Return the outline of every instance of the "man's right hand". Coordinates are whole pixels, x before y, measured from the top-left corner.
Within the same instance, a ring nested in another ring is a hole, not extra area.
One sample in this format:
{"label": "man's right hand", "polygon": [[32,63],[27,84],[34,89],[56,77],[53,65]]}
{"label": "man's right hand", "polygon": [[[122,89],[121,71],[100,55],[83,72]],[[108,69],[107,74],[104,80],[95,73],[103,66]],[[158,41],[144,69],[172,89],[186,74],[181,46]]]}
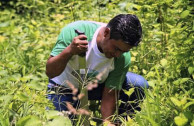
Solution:
{"label": "man's right hand", "polygon": [[52,78],[57,76],[61,74],[65,68],[68,62],[73,55],[78,55],[83,53],[87,51],[88,45],[87,37],[84,35],[80,35],[76,37],[72,40],[72,43],[68,46],[58,55],[53,57],[54,56],[50,56],[47,62],[46,69],[46,73],[49,78]]}
{"label": "man's right hand", "polygon": [[76,37],[73,37],[75,38],[71,41],[73,42],[69,45],[69,47],[71,54],[76,55],[78,55],[87,51],[88,47],[88,45],[87,36],[85,35],[80,35]]}

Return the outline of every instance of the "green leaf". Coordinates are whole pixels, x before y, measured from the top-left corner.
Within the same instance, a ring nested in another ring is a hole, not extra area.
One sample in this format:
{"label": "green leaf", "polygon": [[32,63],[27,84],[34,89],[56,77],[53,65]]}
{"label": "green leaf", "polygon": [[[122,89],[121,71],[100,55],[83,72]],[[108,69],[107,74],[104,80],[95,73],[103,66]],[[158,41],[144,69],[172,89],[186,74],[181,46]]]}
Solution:
{"label": "green leaf", "polygon": [[19,74],[14,74],[10,76],[9,79],[11,81],[19,81],[21,77],[21,75]]}
{"label": "green leaf", "polygon": [[193,114],[192,110],[188,111],[187,111],[183,113],[186,118],[187,118],[189,122],[191,122],[193,118]]}
{"label": "green leaf", "polygon": [[2,23],[1,22],[0,27],[5,27],[9,26],[10,22],[11,21],[7,21],[7,22]]}
{"label": "green leaf", "polygon": [[22,67],[22,75],[25,76],[26,72],[26,66],[24,64]]}
{"label": "green leaf", "polygon": [[147,74],[147,71],[144,69],[142,70],[143,74]]}
{"label": "green leaf", "polygon": [[4,79],[0,79],[0,85],[3,84],[4,84],[8,81]]}
{"label": "green leaf", "polygon": [[185,116],[184,114],[180,113],[180,115],[175,117],[174,120],[176,125],[181,126],[183,126],[187,124],[188,120]]}
{"label": "green leaf", "polygon": [[166,59],[162,59],[160,62],[160,63],[164,68],[167,64],[167,60]]}
{"label": "green leaf", "polygon": [[1,116],[0,114],[0,126],[10,126],[9,123],[9,118],[3,117],[3,113]]}
{"label": "green leaf", "polygon": [[173,82],[173,84],[178,85],[182,84],[189,80],[191,78],[181,78]]}
{"label": "green leaf", "polygon": [[128,95],[130,97],[132,93],[133,93],[135,88],[130,88],[128,91],[124,89],[123,88],[124,93]]}
{"label": "green leaf", "polygon": [[172,97],[170,98],[174,105],[180,107],[182,105],[180,101],[174,97]]}
{"label": "green leaf", "polygon": [[0,72],[0,76],[7,76],[8,73],[7,70],[1,70]]}
{"label": "green leaf", "polygon": [[97,123],[94,121],[90,120],[90,122],[91,126],[96,126]]}
{"label": "green leaf", "polygon": [[142,114],[142,118],[144,118],[149,121],[152,125],[153,126],[159,126],[153,119],[146,116],[143,116]]}
{"label": "green leaf", "polygon": [[181,18],[184,18],[188,16],[190,12],[189,10],[186,10],[181,13]]}
{"label": "green leaf", "polygon": [[47,119],[48,120],[52,119],[58,116],[59,115],[59,111],[53,110],[47,110],[45,113],[45,115]]}
{"label": "green leaf", "polygon": [[0,43],[5,41],[6,37],[0,35]]}
{"label": "green leaf", "polygon": [[4,102],[0,104],[5,107],[12,99],[13,97],[13,95],[8,95],[10,94],[2,96],[1,95],[0,100],[2,100]]}
{"label": "green leaf", "polygon": [[131,118],[130,118],[128,114],[127,118],[128,122],[127,120],[127,126],[131,126],[135,124],[135,121]]}
{"label": "green leaf", "polygon": [[142,7],[136,4],[132,4],[134,5],[132,6],[138,10],[142,9],[140,8]]}
{"label": "green leaf", "polygon": [[181,101],[180,101],[182,105],[185,105],[187,101],[187,98],[185,96],[182,100],[181,98]]}
{"label": "green leaf", "polygon": [[149,71],[147,75],[145,76],[150,77],[154,77],[155,75],[156,74],[152,71]]}
{"label": "green leaf", "polygon": [[33,81],[28,84],[26,85],[32,89],[39,90],[41,90],[45,89],[45,86],[40,84],[40,83],[36,81]]}
{"label": "green leaf", "polygon": [[194,126],[194,118],[190,124],[192,126]]}
{"label": "green leaf", "polygon": [[194,70],[194,67],[190,67],[188,68],[189,74],[193,74]]}
{"label": "green leaf", "polygon": [[194,102],[193,101],[191,102],[186,103],[184,107],[183,108],[184,110],[188,108],[189,106],[194,105]]}
{"label": "green leaf", "polygon": [[148,83],[150,87],[156,87],[154,86],[158,83],[154,80],[150,80],[152,81],[148,81]]}
{"label": "green leaf", "polygon": [[28,115],[30,116],[26,116],[22,118],[18,121],[17,126],[42,126],[41,120],[36,116]]}
{"label": "green leaf", "polygon": [[189,80],[191,78],[183,78],[180,80],[180,84],[182,84]]}
{"label": "green leaf", "polygon": [[16,96],[17,99],[21,101],[25,101],[24,102],[28,101],[28,100],[30,97],[24,93],[20,92],[18,92],[18,94]]}
{"label": "green leaf", "polygon": [[53,119],[52,121],[48,122],[46,126],[72,126],[70,119],[67,117],[62,116],[58,116],[58,117]]}
{"label": "green leaf", "polygon": [[21,81],[25,82],[35,77],[31,74],[30,75],[26,75],[20,78]]}

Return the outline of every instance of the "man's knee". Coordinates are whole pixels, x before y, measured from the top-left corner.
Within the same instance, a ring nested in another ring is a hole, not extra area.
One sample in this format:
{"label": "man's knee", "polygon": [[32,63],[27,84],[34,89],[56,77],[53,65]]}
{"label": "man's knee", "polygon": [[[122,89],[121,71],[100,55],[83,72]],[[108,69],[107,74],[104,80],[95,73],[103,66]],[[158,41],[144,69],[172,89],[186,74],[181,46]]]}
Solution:
{"label": "man's knee", "polygon": [[149,86],[147,80],[142,76],[131,72],[127,72],[125,81],[125,85],[129,85],[126,87],[135,87],[144,88],[148,88]]}

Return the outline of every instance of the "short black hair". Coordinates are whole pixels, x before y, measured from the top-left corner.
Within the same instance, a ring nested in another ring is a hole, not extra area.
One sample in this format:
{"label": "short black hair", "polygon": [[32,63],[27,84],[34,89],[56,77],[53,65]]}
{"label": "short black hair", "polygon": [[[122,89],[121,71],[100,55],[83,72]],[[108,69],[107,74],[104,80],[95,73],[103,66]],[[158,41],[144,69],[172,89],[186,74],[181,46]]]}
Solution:
{"label": "short black hair", "polygon": [[137,16],[136,15],[128,14],[120,14],[111,19],[107,25],[108,28],[110,28],[110,39],[120,40],[120,39],[124,41],[126,43],[132,46],[137,46],[141,40],[142,34],[142,28],[139,20]]}

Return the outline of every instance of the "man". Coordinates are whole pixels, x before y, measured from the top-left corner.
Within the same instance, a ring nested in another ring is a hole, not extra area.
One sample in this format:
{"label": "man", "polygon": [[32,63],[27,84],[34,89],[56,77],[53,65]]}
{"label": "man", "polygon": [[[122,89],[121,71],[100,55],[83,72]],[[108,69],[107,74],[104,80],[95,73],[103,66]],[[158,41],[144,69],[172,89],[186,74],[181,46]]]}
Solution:
{"label": "man", "polygon": [[[53,89],[55,87],[60,85],[65,88],[63,93],[67,92],[71,92],[71,89],[65,89],[69,87],[66,81],[70,81],[76,88],[80,88],[79,87],[78,79],[74,76],[77,70],[79,70],[79,58],[81,54],[85,53],[86,64],[86,68],[88,68],[88,73],[91,75],[95,75],[102,72],[106,69],[106,71],[103,75],[101,79],[97,88],[93,90],[88,93],[88,98],[94,100],[98,99],[101,100],[101,112],[103,120],[110,120],[110,116],[114,114],[116,106],[117,94],[120,90],[120,99],[126,102],[131,99],[120,89],[124,88],[127,90],[129,90],[131,84],[136,87],[143,87],[148,86],[147,82],[144,78],[139,75],[127,72],[131,63],[130,58],[131,58],[129,50],[134,47],[138,45],[141,40],[142,30],[140,22],[135,15],[127,14],[120,14],[115,17],[107,24],[97,22],[85,21],[78,21],[70,24],[63,28],[47,62],[46,69],[46,73],[50,80],[48,85],[49,89]],[[58,111],[67,110],[66,105],[63,103],[66,101],[71,101],[73,105],[77,104],[72,100],[72,94],[62,95],[53,94],[49,95],[49,99],[52,99],[55,107]],[[127,106],[123,104],[121,109],[120,107],[118,112],[122,113],[128,110],[131,106]],[[83,32],[80,36],[74,31],[76,30]],[[132,99],[136,99],[135,95]]]}

